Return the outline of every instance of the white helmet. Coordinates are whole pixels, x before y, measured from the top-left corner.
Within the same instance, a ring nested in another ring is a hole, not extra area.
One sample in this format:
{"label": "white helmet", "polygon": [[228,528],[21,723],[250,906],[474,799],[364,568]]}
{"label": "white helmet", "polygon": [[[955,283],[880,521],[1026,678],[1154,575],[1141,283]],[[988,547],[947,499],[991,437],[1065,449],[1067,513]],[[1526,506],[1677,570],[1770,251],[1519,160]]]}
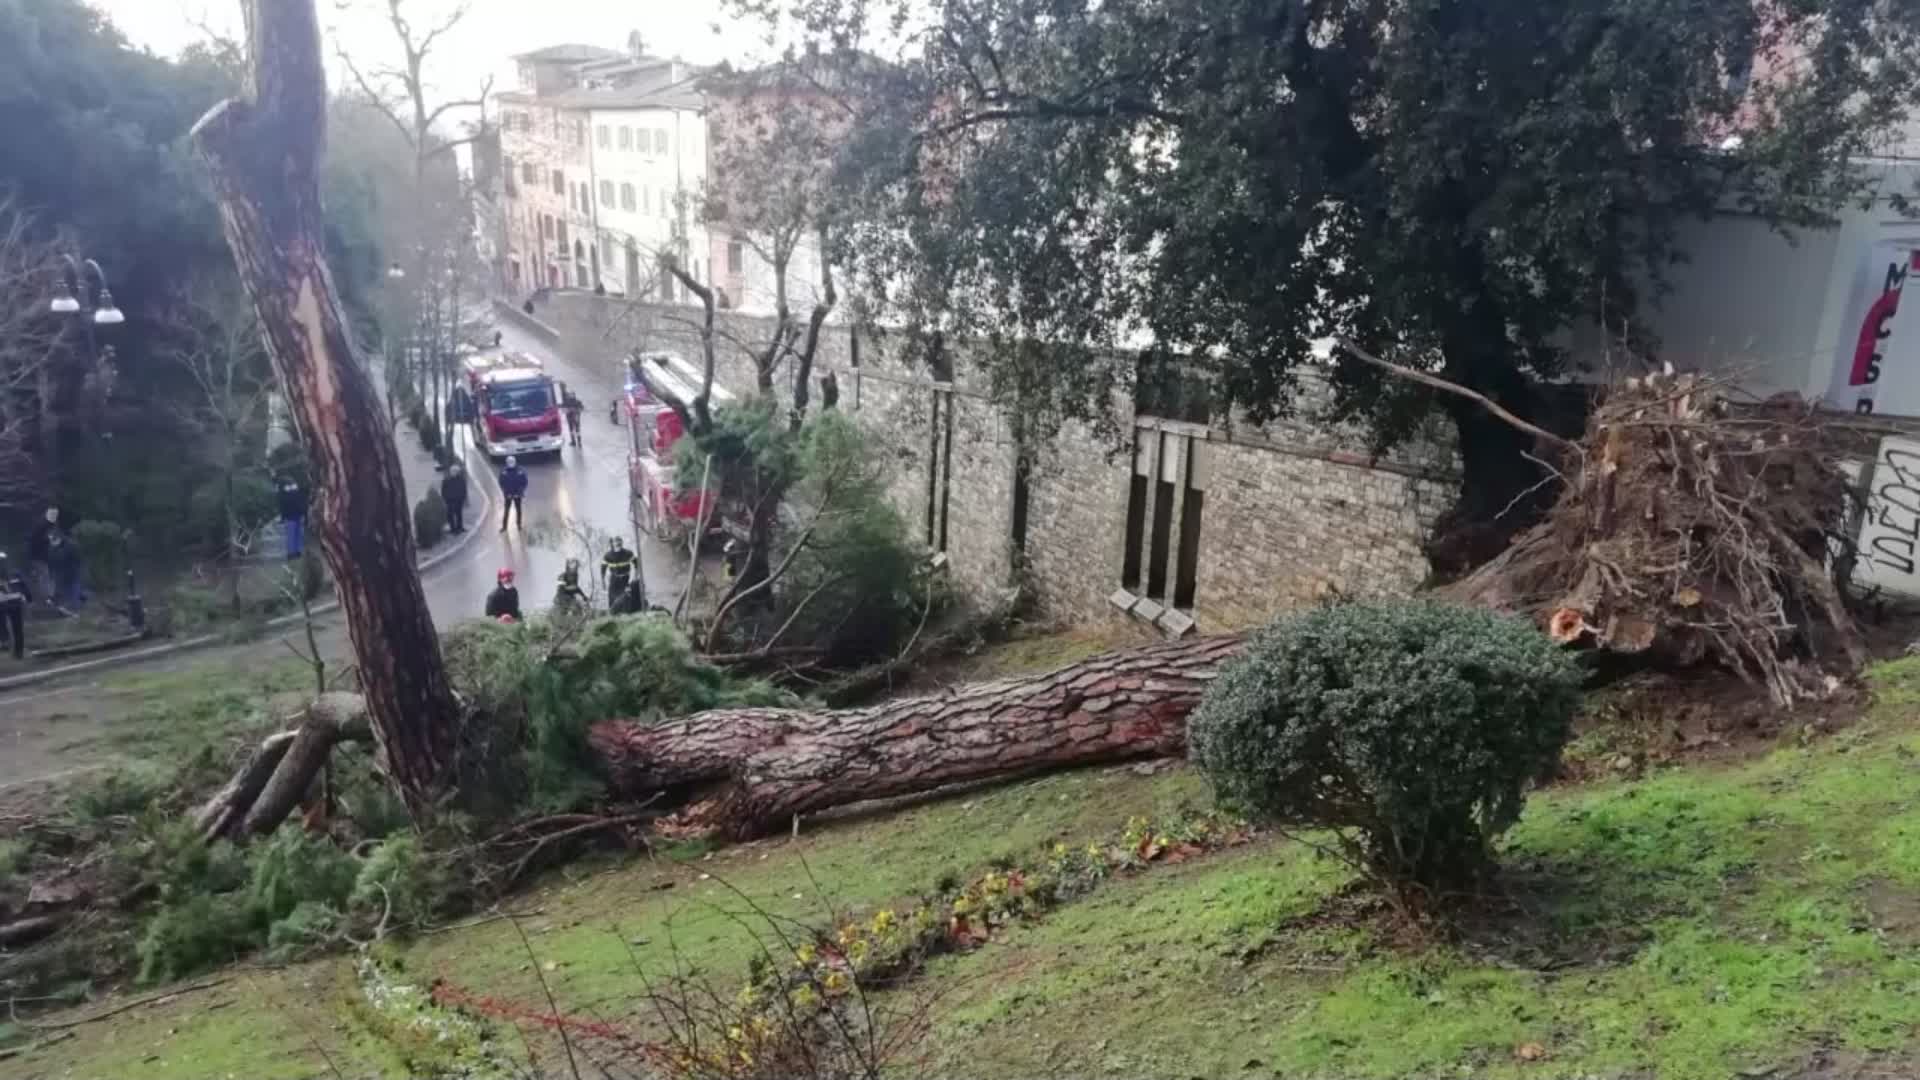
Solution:
{"label": "white helmet", "polygon": [[506,459],[506,466],[510,468],[517,467],[517,456],[509,455]]}

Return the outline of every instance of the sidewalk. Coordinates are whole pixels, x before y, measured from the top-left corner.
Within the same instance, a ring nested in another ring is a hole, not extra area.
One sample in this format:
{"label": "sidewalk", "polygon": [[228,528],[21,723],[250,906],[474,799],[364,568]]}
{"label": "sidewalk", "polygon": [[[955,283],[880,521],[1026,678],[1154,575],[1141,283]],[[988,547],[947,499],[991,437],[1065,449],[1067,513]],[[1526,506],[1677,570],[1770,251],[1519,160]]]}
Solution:
{"label": "sidewalk", "polygon": [[[81,660],[30,660],[16,666],[9,658],[0,658],[0,694],[67,677],[163,658],[187,651],[232,641],[231,633],[215,632],[178,640],[156,639],[153,643]],[[422,448],[416,431],[403,419],[395,434],[411,528],[411,508],[431,488],[437,486],[441,477],[432,455]],[[459,554],[479,532],[471,530],[457,535],[449,534],[433,547],[418,550],[418,571],[423,575]],[[485,483],[470,483],[469,520],[486,520],[491,514],[493,506],[489,489]],[[269,630],[290,625],[305,617],[296,612],[266,621],[263,628]],[[338,610],[338,601],[329,598],[313,607],[314,616],[324,616]],[[458,433],[469,472],[474,468],[465,432]],[[282,540],[276,535],[271,542],[283,553]]]}

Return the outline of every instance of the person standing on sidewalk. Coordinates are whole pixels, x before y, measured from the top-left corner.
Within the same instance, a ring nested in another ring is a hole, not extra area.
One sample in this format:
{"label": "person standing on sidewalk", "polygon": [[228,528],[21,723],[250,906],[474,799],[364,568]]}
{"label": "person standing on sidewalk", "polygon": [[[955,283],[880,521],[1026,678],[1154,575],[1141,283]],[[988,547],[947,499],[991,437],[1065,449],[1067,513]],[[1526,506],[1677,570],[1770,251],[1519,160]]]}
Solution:
{"label": "person standing on sidewalk", "polygon": [[500,532],[505,533],[509,520],[513,520],[517,528],[524,529],[524,512],[522,504],[528,485],[528,476],[520,466],[515,456],[508,456],[499,477],[499,484],[505,505]]}
{"label": "person standing on sidewalk", "polygon": [[461,464],[456,461],[449,465],[441,484],[441,492],[447,513],[449,530],[455,534],[464,532],[464,510],[468,496],[468,483]]}
{"label": "person standing on sidewalk", "polygon": [[581,422],[585,404],[573,391],[570,387],[562,387],[562,408],[567,424],[570,443],[576,447],[581,446]]}
{"label": "person standing on sidewalk", "polygon": [[286,557],[289,562],[301,559],[304,549],[304,526],[308,508],[308,496],[304,489],[291,474],[282,473],[277,483],[277,501],[285,539]]}
{"label": "person standing on sidewalk", "polygon": [[9,565],[4,553],[0,553],[0,647],[9,648],[15,660],[23,659],[25,651],[25,610],[31,596],[28,585],[20,572]]}
{"label": "person standing on sidewalk", "polygon": [[57,528],[50,534],[49,543],[48,564],[53,575],[54,589],[57,600],[69,612],[76,611],[85,605],[86,595],[81,584],[82,561],[78,547],[70,534]]}
{"label": "person standing on sidewalk", "polygon": [[52,537],[59,532],[59,510],[51,507],[46,510],[42,521],[31,533],[28,540],[28,559],[29,569],[38,583],[49,606],[57,604],[53,577],[50,561]]}

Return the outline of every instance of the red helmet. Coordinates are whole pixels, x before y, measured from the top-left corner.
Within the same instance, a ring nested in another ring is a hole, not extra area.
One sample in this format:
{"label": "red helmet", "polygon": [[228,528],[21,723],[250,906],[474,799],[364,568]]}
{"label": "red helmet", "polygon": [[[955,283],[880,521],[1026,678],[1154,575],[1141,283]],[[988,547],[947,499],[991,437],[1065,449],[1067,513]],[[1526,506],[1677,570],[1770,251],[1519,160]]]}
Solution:
{"label": "red helmet", "polygon": [[497,583],[501,585],[511,584],[515,578],[515,573],[509,568],[503,568],[498,571],[496,577]]}

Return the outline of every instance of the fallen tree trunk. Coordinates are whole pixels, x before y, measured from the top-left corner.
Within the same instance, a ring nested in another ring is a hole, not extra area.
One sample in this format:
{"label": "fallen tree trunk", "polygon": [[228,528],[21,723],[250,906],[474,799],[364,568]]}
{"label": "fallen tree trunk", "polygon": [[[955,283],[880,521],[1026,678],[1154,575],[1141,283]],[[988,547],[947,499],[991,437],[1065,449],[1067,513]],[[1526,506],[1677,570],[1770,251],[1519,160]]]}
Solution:
{"label": "fallen tree trunk", "polygon": [[595,725],[590,738],[617,795],[635,799],[661,795],[688,805],[679,820],[741,838],[782,825],[798,814],[1033,770],[1181,754],[1185,748],[1186,718],[1222,662],[1239,652],[1240,637],[1213,637],[1158,644],[1098,656],[1047,674],[992,682],[861,709],[823,712],[756,708],[711,710],[658,726],[615,719]]}
{"label": "fallen tree trunk", "polygon": [[205,839],[237,839],[273,831],[304,799],[328,761],[332,748],[342,741],[367,741],[373,737],[365,698],[356,694],[337,692],[317,697],[305,710],[299,727],[268,736],[236,773],[233,779],[197,811],[193,820]]}

